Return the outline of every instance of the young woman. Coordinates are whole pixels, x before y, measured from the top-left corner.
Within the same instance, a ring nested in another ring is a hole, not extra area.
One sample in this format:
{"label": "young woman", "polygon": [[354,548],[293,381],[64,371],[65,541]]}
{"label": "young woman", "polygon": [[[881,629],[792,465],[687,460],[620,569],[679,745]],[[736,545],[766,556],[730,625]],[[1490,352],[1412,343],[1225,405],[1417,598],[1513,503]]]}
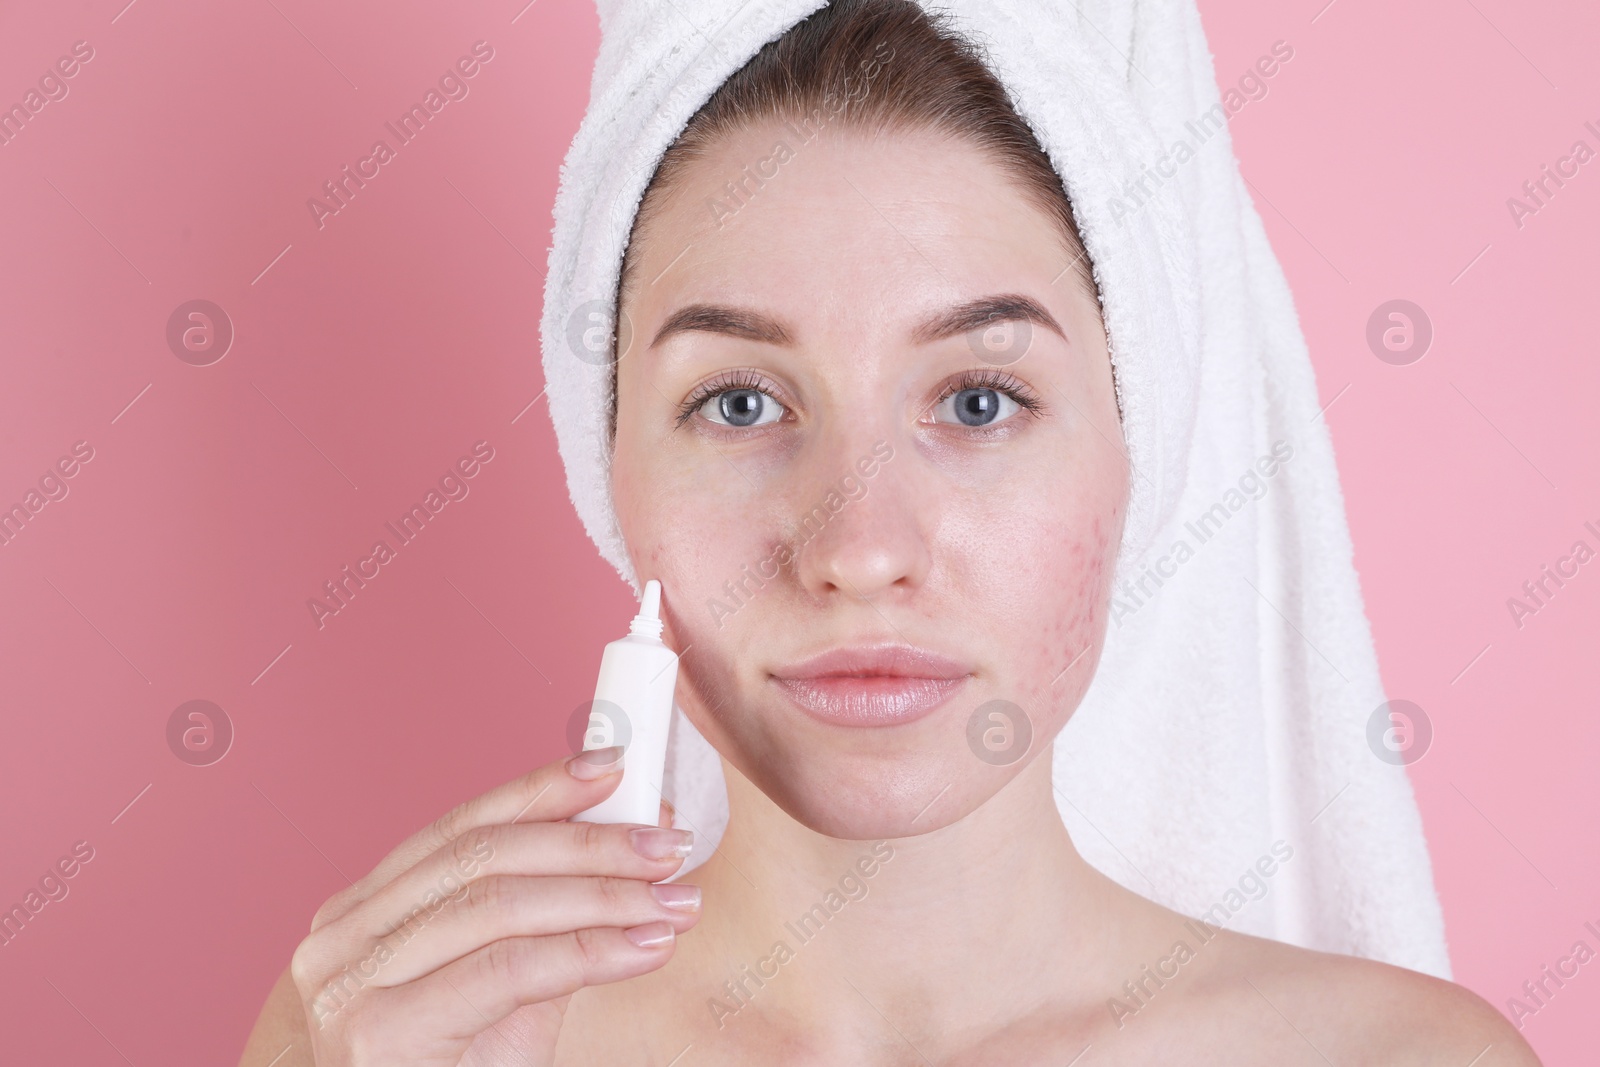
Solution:
{"label": "young woman", "polygon": [[[1470,991],[1411,970],[1210,927],[1131,891],[1083,859],[1061,820],[1047,750],[1087,692],[1109,630],[1114,573],[1135,487],[1119,429],[1124,419],[1096,275],[1059,175],[976,48],[910,0],[836,0],[766,46],[709,98],[660,161],[632,227],[618,295],[619,338],[608,409],[568,414],[606,426],[611,504],[634,574],[663,580],[669,643],[683,654],[678,703],[722,758],[730,817],[715,854],[676,882],[694,834],[678,828],[564,822],[616,788],[622,752],[606,749],[543,767],[444,814],[322,907],[266,1006],[242,1062],[253,1065],[960,1064],[1310,1063],[1510,1067],[1538,1062],[1506,1020]],[[1017,758],[986,758],[989,728],[1030,733]]]}

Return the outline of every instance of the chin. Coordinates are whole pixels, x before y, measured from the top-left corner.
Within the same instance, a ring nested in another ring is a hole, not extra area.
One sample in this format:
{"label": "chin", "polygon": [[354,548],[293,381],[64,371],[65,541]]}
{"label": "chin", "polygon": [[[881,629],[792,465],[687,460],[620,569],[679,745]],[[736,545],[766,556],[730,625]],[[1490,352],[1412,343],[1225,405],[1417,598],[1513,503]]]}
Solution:
{"label": "chin", "polygon": [[746,778],[789,816],[816,833],[841,840],[872,840],[917,836],[959,821],[1000,789],[1020,769],[983,767],[967,749],[964,728],[966,714],[954,706],[920,723],[916,738],[875,730],[825,728],[835,736],[768,740],[756,757],[735,738],[729,748],[717,747]]}
{"label": "chin", "polygon": [[769,787],[756,784],[792,818],[813,831],[831,838],[856,841],[912,837],[943,827],[968,813],[951,802],[959,787],[953,786],[930,808],[930,799],[939,795],[939,788],[900,791],[877,782],[866,788],[842,788],[824,772],[809,779],[789,780]]}

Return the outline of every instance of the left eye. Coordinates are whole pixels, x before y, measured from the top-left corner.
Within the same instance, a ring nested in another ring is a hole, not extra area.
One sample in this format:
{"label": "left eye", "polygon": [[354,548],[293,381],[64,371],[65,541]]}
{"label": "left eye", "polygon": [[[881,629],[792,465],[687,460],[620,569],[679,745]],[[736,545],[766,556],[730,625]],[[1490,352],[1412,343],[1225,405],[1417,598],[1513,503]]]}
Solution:
{"label": "left eye", "polygon": [[698,410],[701,415],[714,424],[743,428],[768,424],[781,418],[785,410],[775,399],[755,389],[747,388],[737,388],[720,392],[707,398]]}
{"label": "left eye", "polygon": [[973,427],[980,427],[994,424],[1010,417],[1022,409],[1016,400],[997,390],[990,388],[965,388],[957,391],[940,401],[934,408],[935,420],[941,422],[954,422]]}

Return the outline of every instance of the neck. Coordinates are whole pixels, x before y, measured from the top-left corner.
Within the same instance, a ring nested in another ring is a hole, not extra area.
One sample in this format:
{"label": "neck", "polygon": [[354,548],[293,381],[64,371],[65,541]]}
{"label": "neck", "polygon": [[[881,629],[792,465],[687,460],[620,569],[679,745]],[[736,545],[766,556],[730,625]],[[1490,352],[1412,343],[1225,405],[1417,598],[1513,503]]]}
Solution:
{"label": "neck", "polygon": [[[1128,907],[1129,894],[1088,865],[1075,850],[1055,806],[1047,751],[988,801],[959,821],[922,835],[879,842],[826,838],[795,821],[725,762],[731,820],[715,855],[682,879],[704,887],[704,918],[684,941],[696,997],[724,1028],[746,1028],[750,1017],[813,1032],[821,1019],[835,1035],[881,1033],[887,1017],[916,1045],[972,1027],[978,1030],[1064,1003],[1099,1002],[1119,981],[1106,959],[1113,912]],[[721,1001],[725,1012],[704,1001]]]}

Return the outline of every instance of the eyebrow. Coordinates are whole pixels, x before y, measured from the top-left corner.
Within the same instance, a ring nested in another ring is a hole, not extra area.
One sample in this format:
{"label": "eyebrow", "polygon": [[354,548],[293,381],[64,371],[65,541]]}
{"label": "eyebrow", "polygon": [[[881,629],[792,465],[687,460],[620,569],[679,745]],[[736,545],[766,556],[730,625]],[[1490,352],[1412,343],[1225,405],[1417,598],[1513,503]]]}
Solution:
{"label": "eyebrow", "polygon": [[[1066,334],[1051,314],[1037,301],[1025,295],[1012,293],[988,296],[972,300],[936,314],[920,323],[912,332],[914,342],[925,344],[1006,321],[1027,321],[1051,330],[1066,340]],[[688,305],[671,314],[650,343],[652,348],[674,333],[697,331],[721,334],[774,345],[791,346],[795,343],[791,332],[778,320],[752,309],[702,303]]]}
{"label": "eyebrow", "polygon": [[1021,294],[1002,294],[977,299],[958,305],[923,322],[913,332],[913,338],[919,343],[927,343],[1006,321],[1026,321],[1051,330],[1066,340],[1066,334],[1050,313],[1036,300]]}

